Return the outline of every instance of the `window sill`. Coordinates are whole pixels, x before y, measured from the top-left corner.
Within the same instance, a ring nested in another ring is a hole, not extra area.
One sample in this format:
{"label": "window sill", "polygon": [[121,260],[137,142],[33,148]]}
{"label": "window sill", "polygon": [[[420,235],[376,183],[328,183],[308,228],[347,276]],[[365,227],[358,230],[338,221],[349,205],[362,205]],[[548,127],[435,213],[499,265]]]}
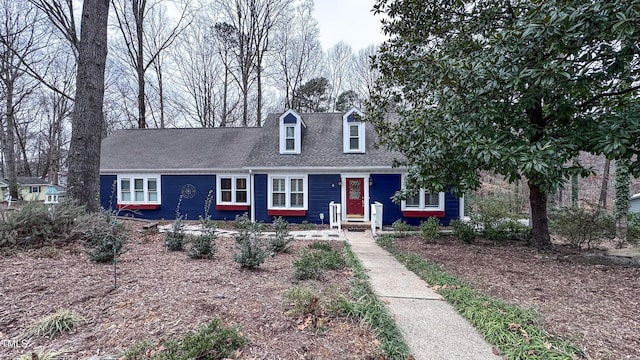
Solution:
{"label": "window sill", "polygon": [[268,211],[268,215],[271,216],[306,216],[306,211],[308,211],[303,209],[301,210],[279,209],[269,209]]}
{"label": "window sill", "polygon": [[445,215],[445,211],[443,210],[403,210],[402,213],[404,217],[412,217],[416,218],[416,217],[420,218],[427,217],[444,217]]}
{"label": "window sill", "polygon": [[155,210],[160,208],[160,204],[117,204],[116,207],[118,209],[141,210]]}
{"label": "window sill", "polygon": [[245,205],[227,204],[216,204],[216,210],[229,211],[240,211],[247,210],[249,209],[249,205]]}

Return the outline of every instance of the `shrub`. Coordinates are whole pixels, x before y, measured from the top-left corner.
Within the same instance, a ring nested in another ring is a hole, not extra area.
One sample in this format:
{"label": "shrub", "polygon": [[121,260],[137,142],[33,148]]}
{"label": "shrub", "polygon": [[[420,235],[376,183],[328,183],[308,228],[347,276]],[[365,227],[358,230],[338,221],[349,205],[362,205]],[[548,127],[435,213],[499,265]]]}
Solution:
{"label": "shrub", "polygon": [[252,226],[252,222],[249,218],[247,213],[244,213],[242,216],[238,215],[236,216],[234,221],[233,223],[233,227],[237,229],[246,229]]}
{"label": "shrub", "polygon": [[440,237],[440,220],[436,217],[429,217],[426,221],[422,221],[419,227],[423,237],[426,240],[431,240]]}
{"label": "shrub", "polygon": [[160,360],[187,359],[210,359],[214,360],[231,358],[235,356],[235,351],[245,345],[249,341],[241,335],[239,329],[222,327],[219,320],[213,320],[205,327],[201,328],[195,332],[188,332],[182,339],[165,343],[161,352],[154,354],[153,359]]}
{"label": "shrub", "polygon": [[309,314],[320,315],[316,313],[320,310],[318,305],[320,300],[320,296],[309,289],[302,287],[295,287],[286,291],[283,296],[284,300],[283,302],[285,307],[288,308],[287,314],[291,316],[299,316]]}
{"label": "shrub", "polygon": [[476,232],[472,226],[460,220],[456,219],[456,220],[451,221],[451,226],[452,224],[454,234],[463,241],[467,243],[473,243],[476,237]]}
{"label": "shrub", "polygon": [[169,251],[184,251],[184,245],[185,237],[184,228],[183,217],[180,215],[178,215],[172,226],[172,230],[167,232],[165,235],[165,239],[164,241],[166,246]]}
{"label": "shrub", "polygon": [[632,244],[637,245],[640,238],[640,214],[636,213],[629,213],[627,219],[627,242]]}
{"label": "shrub", "polygon": [[551,213],[551,230],[556,234],[564,238],[570,244],[577,247],[588,249],[599,244],[606,239],[612,239],[615,235],[615,230],[613,217],[609,214],[600,210],[593,211],[579,208],[575,209],[567,208]]}
{"label": "shrub", "polygon": [[113,213],[103,209],[101,212],[94,214],[88,214],[82,217],[78,227],[86,253],[90,260],[97,263],[102,263],[113,262],[120,254],[124,252],[124,248],[129,236],[129,231],[123,223],[118,222]]}
{"label": "shrub", "polygon": [[80,215],[84,213],[84,208],[76,205],[71,202],[62,202],[51,208],[40,202],[34,201],[32,202],[27,202],[20,208],[5,214],[0,220],[0,247],[12,247],[25,249],[30,248],[38,248],[53,242],[54,243],[68,240],[75,225],[75,221]]}
{"label": "shrub", "polygon": [[346,264],[343,256],[337,251],[333,249],[329,251],[320,250],[316,251],[306,251],[297,259],[293,261],[295,279],[304,280],[308,279],[319,280],[323,278],[327,269],[334,270],[342,269]]}
{"label": "shrub", "polygon": [[299,228],[301,229],[299,230],[315,230],[317,227],[317,225],[313,223],[309,223],[307,220],[303,220]]}
{"label": "shrub", "polygon": [[240,251],[240,253],[235,256],[234,260],[241,265],[241,267],[252,270],[258,268],[264,261],[269,252],[269,244],[261,237],[263,226],[263,224],[254,222],[248,219],[247,214],[245,214],[241,217],[236,217],[236,222],[242,225],[235,237],[236,244]]}
{"label": "shrub", "polygon": [[70,310],[64,309],[33,322],[27,331],[27,336],[39,336],[43,337],[45,336],[54,337],[66,332],[70,331],[77,327],[84,320],[80,315]]}
{"label": "shrub", "polygon": [[400,219],[398,219],[392,223],[392,228],[396,234],[398,236],[402,237],[407,235],[406,233],[413,230],[413,226],[409,225],[404,221]]}
{"label": "shrub", "polygon": [[208,259],[212,258],[216,250],[215,245],[215,240],[217,239],[216,228],[210,220],[208,215],[204,217],[200,217],[201,228],[202,234],[194,236],[192,242],[188,255],[192,258],[197,259]]}
{"label": "shrub", "polygon": [[308,248],[318,250],[328,251],[332,251],[334,250],[330,244],[328,242],[324,241],[315,241],[308,245]]}
{"label": "shrub", "polygon": [[288,222],[281,217],[278,217],[274,220],[273,225],[275,229],[275,235],[270,241],[271,250],[276,253],[285,252],[289,249],[289,243],[293,240],[289,233],[288,226]]}
{"label": "shrub", "polygon": [[188,253],[189,257],[196,259],[211,259],[215,253],[215,240],[218,236],[213,232],[209,233],[203,233],[203,234],[194,236],[191,245],[191,247]]}

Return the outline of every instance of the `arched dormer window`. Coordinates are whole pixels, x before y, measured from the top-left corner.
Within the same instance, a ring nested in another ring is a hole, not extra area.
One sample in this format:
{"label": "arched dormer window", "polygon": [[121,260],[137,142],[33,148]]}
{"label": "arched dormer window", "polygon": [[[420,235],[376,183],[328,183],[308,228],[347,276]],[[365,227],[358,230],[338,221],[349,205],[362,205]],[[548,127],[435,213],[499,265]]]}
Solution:
{"label": "arched dormer window", "polygon": [[343,153],[365,153],[365,124],[363,121],[364,114],[355,108],[353,108],[343,115]]}
{"label": "arched dormer window", "polygon": [[301,147],[302,139],[306,126],[299,115],[293,110],[289,110],[279,117],[280,139],[280,154],[301,154]]}

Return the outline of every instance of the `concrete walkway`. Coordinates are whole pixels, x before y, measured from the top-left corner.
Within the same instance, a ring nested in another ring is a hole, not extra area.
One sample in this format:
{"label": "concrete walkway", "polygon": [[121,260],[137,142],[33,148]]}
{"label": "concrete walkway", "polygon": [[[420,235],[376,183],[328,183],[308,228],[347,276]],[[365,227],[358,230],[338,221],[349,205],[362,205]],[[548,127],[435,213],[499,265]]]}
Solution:
{"label": "concrete walkway", "polygon": [[502,359],[493,353],[492,348],[469,323],[414,273],[407,269],[385,250],[376,245],[370,232],[353,232],[345,231],[345,237],[367,272],[374,292],[387,306],[416,360],[455,359],[459,360],[472,359]]}

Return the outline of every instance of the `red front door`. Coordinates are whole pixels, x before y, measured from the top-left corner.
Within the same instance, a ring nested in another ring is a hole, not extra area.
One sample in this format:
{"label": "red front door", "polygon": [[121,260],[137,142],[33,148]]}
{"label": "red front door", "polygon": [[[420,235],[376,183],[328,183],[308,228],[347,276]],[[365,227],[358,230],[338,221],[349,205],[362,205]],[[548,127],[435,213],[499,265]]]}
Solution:
{"label": "red front door", "polygon": [[364,178],[346,178],[346,189],[347,193],[346,214],[347,217],[364,217]]}

